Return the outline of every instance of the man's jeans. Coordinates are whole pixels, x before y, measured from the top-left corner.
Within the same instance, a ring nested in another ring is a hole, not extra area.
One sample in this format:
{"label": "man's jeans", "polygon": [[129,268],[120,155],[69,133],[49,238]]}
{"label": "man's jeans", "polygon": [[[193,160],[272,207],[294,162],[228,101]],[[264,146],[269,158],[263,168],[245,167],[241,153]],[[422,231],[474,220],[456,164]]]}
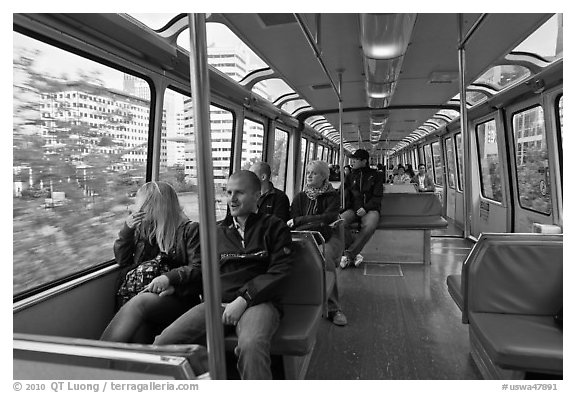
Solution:
{"label": "man's jeans", "polygon": [[340,262],[340,258],[344,247],[341,240],[334,234],[329,241],[325,243],[325,258],[327,270],[335,273],[335,280],[332,292],[330,294],[327,301],[327,310],[329,314],[341,310],[339,302],[338,281],[337,267]]}
{"label": "man's jeans", "polygon": [[[377,228],[380,217],[379,211],[369,211],[362,217],[358,217],[353,210],[350,209],[343,212],[341,215],[345,222],[346,228],[346,250],[350,253],[352,258],[359,254],[365,245],[369,240]],[[353,242],[350,230],[350,224],[360,221],[361,230],[360,231]]]}
{"label": "man's jeans", "polygon": [[[280,323],[280,312],[270,303],[263,303],[247,308],[236,326],[236,331],[238,338],[238,345],[235,352],[238,357],[238,369],[242,379],[272,379],[270,363],[270,342]],[[156,337],[154,344],[178,344],[182,343],[197,344],[204,344],[206,332],[205,309],[205,304],[203,303],[192,308],[175,321]],[[224,307],[220,310],[223,314]]]}

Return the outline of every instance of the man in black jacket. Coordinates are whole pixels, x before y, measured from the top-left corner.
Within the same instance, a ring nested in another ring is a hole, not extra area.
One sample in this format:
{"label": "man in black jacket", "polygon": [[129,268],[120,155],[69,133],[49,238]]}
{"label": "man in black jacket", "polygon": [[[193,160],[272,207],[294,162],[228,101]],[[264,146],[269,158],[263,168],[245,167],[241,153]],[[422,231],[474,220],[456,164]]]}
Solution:
{"label": "man in black jacket", "polygon": [[[270,341],[280,323],[280,313],[278,303],[282,295],[281,283],[288,276],[292,266],[292,243],[290,231],[283,220],[271,215],[257,213],[257,202],[260,195],[260,182],[254,173],[247,171],[238,171],[230,177],[227,186],[227,199],[230,215],[224,220],[218,223],[217,229],[222,298],[222,323],[235,326],[238,337],[238,346],[235,351],[238,356],[238,368],[242,379],[271,379],[270,360]],[[202,303],[189,310],[164,330],[155,340],[154,344],[202,343],[206,333],[204,304]],[[201,278],[200,261],[196,260],[193,264],[171,272],[159,291],[165,290],[169,293],[201,288],[202,282]],[[170,291],[165,285],[174,288]]]}
{"label": "man in black jacket", "polygon": [[257,162],[250,167],[250,171],[256,174],[261,184],[261,192],[257,204],[259,213],[275,215],[280,218],[285,222],[290,219],[290,203],[289,199],[285,193],[274,186],[270,180],[271,176],[271,167],[265,162]]}
{"label": "man in black jacket", "polygon": [[[368,164],[369,156],[368,152],[363,149],[357,149],[350,158],[351,162],[352,171],[349,175],[345,177],[344,185],[345,193],[345,210],[341,215],[348,227],[346,243],[347,248],[344,252],[341,262],[341,267],[344,268],[353,264],[357,266],[361,263],[363,259],[360,252],[376,230],[380,216],[380,208],[383,192],[383,186],[382,173],[370,168]],[[349,228],[350,224],[359,222],[361,227],[360,231],[354,240],[352,240]]]}

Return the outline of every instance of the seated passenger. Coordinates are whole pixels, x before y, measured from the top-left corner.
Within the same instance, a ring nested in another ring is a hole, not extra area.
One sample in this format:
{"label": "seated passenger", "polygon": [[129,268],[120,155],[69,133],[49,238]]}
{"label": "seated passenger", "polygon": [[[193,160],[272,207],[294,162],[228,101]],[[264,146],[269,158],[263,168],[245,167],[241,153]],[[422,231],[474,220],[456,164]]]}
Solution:
{"label": "seated passenger", "polygon": [[[336,273],[336,267],[340,259],[343,247],[341,240],[337,236],[333,236],[329,225],[339,218],[340,202],[339,194],[328,181],[329,171],[328,165],[322,161],[311,161],[308,165],[306,171],[306,185],[303,191],[299,193],[294,197],[291,208],[292,219],[288,221],[288,226],[295,230],[315,230],[320,232],[325,240],[325,257],[327,268]],[[340,309],[336,275],[334,287],[328,299],[328,317],[335,325],[342,326],[347,325],[347,319]]]}
{"label": "seated passenger", "polygon": [[270,180],[271,176],[271,168],[266,162],[257,162],[250,167],[250,171],[256,174],[261,184],[261,194],[257,204],[258,208],[258,213],[275,215],[285,222],[290,219],[290,201],[284,192],[274,187],[274,186]]}
{"label": "seated passenger", "polygon": [[398,165],[398,174],[394,176],[393,181],[394,184],[408,184],[411,182],[411,178],[406,174],[403,165]]}
{"label": "seated passenger", "polygon": [[[383,194],[383,188],[382,173],[368,167],[369,153],[363,149],[359,149],[350,157],[353,170],[350,175],[346,177],[344,184],[344,189],[346,198],[345,205],[345,210],[341,215],[347,225],[346,238],[346,249],[342,258],[340,266],[344,268],[351,265],[357,266],[361,264],[363,258],[359,253],[374,233],[377,227],[380,216],[380,206]],[[359,221],[361,230],[353,241],[350,229],[350,225]]]}
{"label": "seated passenger", "polygon": [[432,179],[426,172],[426,168],[425,164],[421,163],[418,166],[418,174],[412,178],[412,183],[418,184],[418,192],[431,192],[435,191],[434,183]]}
{"label": "seated passenger", "polygon": [[411,164],[407,164],[406,167],[405,172],[410,178],[411,180],[415,175],[415,173],[413,169]]}
{"label": "seated passenger", "polygon": [[166,182],[150,182],[143,185],[136,194],[136,206],[133,213],[129,215],[114,244],[115,259],[119,265],[133,267],[155,258],[160,254],[167,265],[165,276],[166,285],[159,285],[158,282],[164,280],[157,277],[148,285],[145,291],[134,296],[119,310],[102,335],[104,341],[150,343],[155,335],[190,308],[199,303],[199,289],[189,288],[175,292],[167,290],[169,284],[174,284],[179,271],[184,266],[199,263],[199,228],[197,223],[192,223],[182,211],[175,190]]}
{"label": "seated passenger", "polygon": [[[260,196],[260,181],[254,173],[245,170],[236,172],[229,178],[227,186],[227,202],[230,209],[230,216],[217,224],[217,235],[221,285],[222,307],[222,323],[234,327],[238,336],[238,346],[235,351],[238,358],[238,369],[243,379],[271,379],[270,358],[270,342],[280,323],[279,302],[283,293],[280,285],[289,274],[292,267],[292,241],[290,232],[285,223],[276,216],[257,213],[257,203]],[[204,343],[206,333],[205,304],[201,303],[185,313],[157,336],[153,344]],[[186,271],[182,271],[176,285],[194,288],[202,284],[200,265],[192,265]]]}

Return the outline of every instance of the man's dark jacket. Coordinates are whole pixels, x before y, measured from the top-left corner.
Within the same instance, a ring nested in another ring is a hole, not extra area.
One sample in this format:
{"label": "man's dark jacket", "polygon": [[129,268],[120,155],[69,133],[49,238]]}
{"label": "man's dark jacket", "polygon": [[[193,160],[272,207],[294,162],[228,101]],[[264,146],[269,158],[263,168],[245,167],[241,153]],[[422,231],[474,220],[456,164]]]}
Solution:
{"label": "man's dark jacket", "polygon": [[345,209],[351,209],[355,211],[362,207],[367,211],[380,211],[383,192],[383,184],[382,173],[374,169],[367,167],[353,170],[350,174],[345,177],[344,185],[345,189]]}
{"label": "man's dark jacket", "polygon": [[[260,303],[269,302],[278,303],[283,293],[282,283],[291,271],[292,265],[292,241],[290,231],[284,222],[277,217],[253,212],[247,219],[245,227],[244,242],[235,227],[231,216],[219,222],[217,228],[218,251],[220,270],[222,301],[228,303],[241,296],[246,299],[249,307]],[[199,254],[193,264],[166,273],[171,283],[178,292],[196,291],[202,289],[201,268]]]}
{"label": "man's dark jacket", "polygon": [[276,216],[286,222],[290,219],[290,203],[288,198],[286,194],[282,191],[272,186],[272,189],[265,193],[266,194],[261,195],[257,203],[258,209],[258,213],[265,214],[271,214]]}

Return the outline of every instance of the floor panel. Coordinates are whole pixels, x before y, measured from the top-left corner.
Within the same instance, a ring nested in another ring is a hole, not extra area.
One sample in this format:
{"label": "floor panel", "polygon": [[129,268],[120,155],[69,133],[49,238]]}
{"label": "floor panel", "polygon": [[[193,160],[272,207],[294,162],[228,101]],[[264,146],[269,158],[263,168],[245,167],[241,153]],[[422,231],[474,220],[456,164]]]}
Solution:
{"label": "floor panel", "polygon": [[[325,320],[321,322],[316,346],[306,379],[481,379],[470,357],[467,325],[462,325],[460,312],[448,293],[446,287],[446,275],[458,273],[471,243],[462,239],[432,238],[431,265],[391,264],[379,270],[373,267],[349,268],[338,272],[342,309],[350,323],[345,327],[338,327]],[[384,272],[389,273],[400,270],[402,275],[378,274]],[[364,274],[369,270],[374,274]]]}

